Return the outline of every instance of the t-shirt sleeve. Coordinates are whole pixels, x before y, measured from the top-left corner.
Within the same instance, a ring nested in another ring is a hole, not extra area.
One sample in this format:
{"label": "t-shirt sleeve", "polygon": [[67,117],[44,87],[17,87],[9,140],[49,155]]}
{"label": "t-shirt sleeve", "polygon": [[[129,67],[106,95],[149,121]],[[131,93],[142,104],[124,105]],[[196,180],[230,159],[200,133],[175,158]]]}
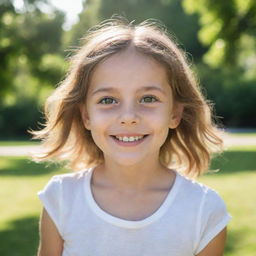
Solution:
{"label": "t-shirt sleeve", "polygon": [[37,194],[44,207],[51,218],[60,234],[61,236],[62,234],[61,221],[61,210],[62,198],[61,183],[62,185],[61,179],[57,176],[53,176],[50,180],[46,185],[43,190],[39,191]]}
{"label": "t-shirt sleeve", "polygon": [[199,228],[198,233],[199,233],[197,246],[195,251],[195,255],[205,248],[210,241],[221,231],[225,228],[227,224],[230,220],[232,218],[227,211],[225,203],[218,193],[213,190],[209,189],[206,193],[203,201],[201,207],[201,211],[199,216],[198,227]]}

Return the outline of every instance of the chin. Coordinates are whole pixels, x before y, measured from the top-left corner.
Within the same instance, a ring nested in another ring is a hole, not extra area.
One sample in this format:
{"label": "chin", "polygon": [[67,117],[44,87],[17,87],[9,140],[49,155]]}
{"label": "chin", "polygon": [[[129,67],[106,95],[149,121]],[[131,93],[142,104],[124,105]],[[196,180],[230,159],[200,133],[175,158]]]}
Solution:
{"label": "chin", "polygon": [[112,162],[113,161],[119,165],[126,167],[130,167],[138,164],[145,163],[145,159],[144,161],[142,158],[130,157],[131,158],[127,157],[118,157],[116,158],[112,158]]}

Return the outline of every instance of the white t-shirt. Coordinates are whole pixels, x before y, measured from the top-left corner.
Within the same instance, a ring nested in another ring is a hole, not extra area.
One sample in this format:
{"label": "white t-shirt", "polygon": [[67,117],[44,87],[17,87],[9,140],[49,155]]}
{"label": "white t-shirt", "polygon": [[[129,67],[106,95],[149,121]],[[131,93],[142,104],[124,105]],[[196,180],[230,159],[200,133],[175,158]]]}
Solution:
{"label": "white t-shirt", "polygon": [[190,180],[176,172],[175,182],[161,206],[151,215],[143,220],[135,221],[131,221],[122,219],[109,214],[99,207],[93,197],[90,184],[94,167],[86,170],[74,173],[53,176],[44,189],[38,193],[38,195],[48,213],[52,219],[64,241],[64,248],[62,256],[181,256],[190,256],[198,254],[228,223],[231,217],[228,213],[224,202],[217,192],[195,181]]}

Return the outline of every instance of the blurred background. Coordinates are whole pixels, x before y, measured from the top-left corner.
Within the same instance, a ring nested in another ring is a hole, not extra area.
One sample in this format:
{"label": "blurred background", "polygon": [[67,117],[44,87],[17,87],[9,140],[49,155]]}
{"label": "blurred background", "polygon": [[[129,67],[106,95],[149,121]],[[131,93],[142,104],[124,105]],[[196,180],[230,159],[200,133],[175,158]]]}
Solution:
{"label": "blurred background", "polygon": [[68,67],[67,59],[80,44],[80,39],[90,27],[116,14],[122,15],[130,21],[137,23],[149,18],[160,19],[177,40],[179,47],[186,51],[189,59],[193,64],[206,97],[215,103],[215,114],[228,132],[226,136],[227,151],[212,162],[212,169],[219,169],[220,173],[207,175],[200,178],[203,182],[219,191],[226,202],[233,219],[230,225],[230,233],[225,253],[229,256],[242,255],[251,256],[256,254],[256,193],[253,188],[256,182],[256,129],[256,0],[231,0],[227,1],[215,0],[82,0],[65,1],[56,0],[0,0],[0,255],[25,256],[35,255],[38,242],[38,220],[41,207],[35,193],[44,186],[51,175],[68,171],[60,167],[33,163],[24,154],[24,149],[38,142],[30,142],[31,138],[27,129],[39,130],[44,120],[42,112],[44,101],[63,78]]}
{"label": "blurred background", "polygon": [[79,46],[79,40],[90,27],[105,19],[109,18],[114,14],[120,14],[137,23],[149,18],[160,19],[175,36],[181,48],[188,52],[188,57],[195,65],[198,76],[208,98],[215,103],[216,114],[226,127],[245,128],[251,128],[256,127],[256,43],[255,39],[256,31],[256,2],[252,0],[239,0],[221,1],[199,0],[129,0],[125,1],[117,0],[76,0],[72,1],[50,0],[0,0],[0,11],[0,137],[5,138],[29,138],[28,127],[36,130],[42,117],[40,113],[44,101],[51,91],[63,78],[68,66],[65,59],[71,54],[71,50]]}

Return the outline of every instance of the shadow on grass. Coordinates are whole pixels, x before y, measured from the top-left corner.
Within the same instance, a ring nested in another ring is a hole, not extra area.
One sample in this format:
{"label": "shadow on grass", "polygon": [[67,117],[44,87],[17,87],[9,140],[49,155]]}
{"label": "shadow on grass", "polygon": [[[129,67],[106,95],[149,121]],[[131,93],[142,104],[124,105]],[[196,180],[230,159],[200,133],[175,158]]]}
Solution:
{"label": "shadow on grass", "polygon": [[35,217],[28,217],[24,218],[15,220],[9,224],[8,228],[4,230],[0,230],[0,239],[1,243],[0,250],[0,256],[35,256],[37,252],[37,249],[39,241],[39,235],[38,226],[39,218]]}
{"label": "shadow on grass", "polygon": [[218,169],[222,170],[217,174],[226,174],[239,172],[246,171],[256,171],[256,160],[255,162],[256,156],[256,151],[226,151],[221,155],[212,160],[211,169]]}
{"label": "shadow on grass", "polygon": [[25,157],[0,157],[0,176],[32,176],[43,175],[51,173],[55,173],[61,170],[65,173],[65,168],[60,165],[61,164],[47,163],[36,163]]}

